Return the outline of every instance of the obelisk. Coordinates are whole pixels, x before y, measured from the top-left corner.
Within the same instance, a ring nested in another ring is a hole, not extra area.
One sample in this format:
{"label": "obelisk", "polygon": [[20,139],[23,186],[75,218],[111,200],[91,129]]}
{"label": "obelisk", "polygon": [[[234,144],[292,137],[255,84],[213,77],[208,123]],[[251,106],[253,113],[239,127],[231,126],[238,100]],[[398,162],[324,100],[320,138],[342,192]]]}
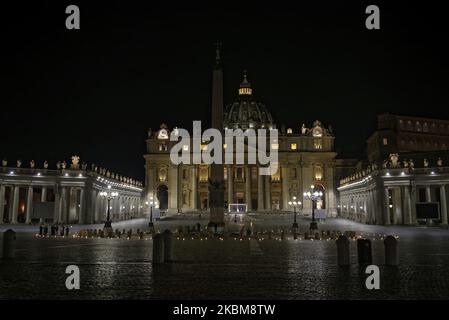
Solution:
{"label": "obelisk", "polygon": [[[209,193],[210,220],[208,226],[210,230],[216,233],[222,233],[224,229],[224,172],[222,163],[218,164],[214,163],[210,165]],[[220,52],[221,43],[216,43],[216,60],[213,72],[212,93],[212,115],[211,124],[212,128],[219,130],[223,133],[223,76]]]}

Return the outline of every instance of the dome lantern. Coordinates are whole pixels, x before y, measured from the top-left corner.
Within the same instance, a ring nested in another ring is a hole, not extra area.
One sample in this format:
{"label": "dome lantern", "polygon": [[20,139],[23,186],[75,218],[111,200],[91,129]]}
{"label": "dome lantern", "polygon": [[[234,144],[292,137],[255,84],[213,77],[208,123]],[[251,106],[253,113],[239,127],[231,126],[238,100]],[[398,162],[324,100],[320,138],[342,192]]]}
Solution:
{"label": "dome lantern", "polygon": [[247,74],[244,70],[243,80],[240,84],[237,97],[234,102],[226,106],[223,119],[224,123],[223,124],[225,128],[234,129],[255,129],[266,128],[271,129],[276,128],[272,117],[265,105],[255,100],[252,94],[252,88],[250,83],[247,78]]}
{"label": "dome lantern", "polygon": [[248,82],[247,77],[247,73],[245,69],[243,75],[243,80],[240,85],[239,91],[239,95],[252,95],[252,90],[250,82]]}

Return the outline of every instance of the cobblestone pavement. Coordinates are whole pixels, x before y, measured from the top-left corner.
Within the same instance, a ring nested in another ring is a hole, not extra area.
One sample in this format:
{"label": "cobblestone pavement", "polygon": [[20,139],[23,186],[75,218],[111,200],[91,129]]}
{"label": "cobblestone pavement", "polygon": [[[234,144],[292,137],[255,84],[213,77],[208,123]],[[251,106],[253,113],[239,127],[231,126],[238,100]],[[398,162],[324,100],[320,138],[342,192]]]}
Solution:
{"label": "cobblestone pavement", "polygon": [[[0,232],[10,227],[18,231],[16,243],[16,259],[0,261],[0,299],[196,299],[449,299],[449,230],[432,228],[368,226],[340,219],[331,219],[319,225],[320,230],[354,230],[372,239],[373,253],[373,264],[379,265],[381,272],[381,290],[367,290],[364,286],[366,275],[357,265],[356,242],[351,240],[351,267],[346,269],[339,268],[336,264],[336,246],[334,240],[294,240],[288,235],[285,240],[242,240],[232,237],[225,240],[213,239],[204,240],[187,238],[174,241],[175,262],[154,267],[151,263],[152,239],[142,240],[111,239],[35,238],[36,227],[0,226]],[[237,232],[243,226],[252,224],[254,230],[288,229],[292,222],[292,215],[256,215],[251,217],[239,218],[235,224],[233,215],[228,222],[229,229]],[[400,266],[396,268],[383,266],[383,243],[380,237],[384,234],[399,235]],[[161,230],[196,224],[199,220],[203,225],[207,223],[207,216],[188,215],[155,222],[155,226]],[[65,287],[65,267],[71,264],[79,265],[81,275],[81,289],[68,291]],[[114,228],[145,229],[149,220],[138,219],[113,224]],[[306,231],[310,221],[300,218],[300,232]],[[87,226],[75,226],[73,232]]]}

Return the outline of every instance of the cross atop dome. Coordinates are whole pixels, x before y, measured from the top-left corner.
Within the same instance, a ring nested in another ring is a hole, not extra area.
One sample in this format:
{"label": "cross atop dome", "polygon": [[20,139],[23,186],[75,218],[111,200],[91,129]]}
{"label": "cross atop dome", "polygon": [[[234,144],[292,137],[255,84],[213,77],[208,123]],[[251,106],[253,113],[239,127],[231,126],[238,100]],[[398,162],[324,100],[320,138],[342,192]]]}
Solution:
{"label": "cross atop dome", "polygon": [[247,77],[247,72],[248,71],[244,70],[243,75],[243,80],[240,85],[239,91],[239,95],[252,95],[252,91],[251,84],[248,80]]}

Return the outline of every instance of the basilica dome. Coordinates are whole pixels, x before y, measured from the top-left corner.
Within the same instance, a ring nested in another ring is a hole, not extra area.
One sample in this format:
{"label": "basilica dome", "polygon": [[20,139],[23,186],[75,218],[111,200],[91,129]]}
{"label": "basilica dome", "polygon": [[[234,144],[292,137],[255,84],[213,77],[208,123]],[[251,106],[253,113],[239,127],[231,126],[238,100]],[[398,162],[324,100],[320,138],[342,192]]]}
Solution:
{"label": "basilica dome", "polygon": [[270,129],[275,127],[272,116],[264,104],[256,101],[253,96],[250,82],[248,82],[246,72],[244,74],[243,80],[238,91],[238,96],[234,102],[226,106],[224,114],[224,128],[234,129],[239,128],[244,130],[250,128],[257,129],[262,128],[266,128]]}

